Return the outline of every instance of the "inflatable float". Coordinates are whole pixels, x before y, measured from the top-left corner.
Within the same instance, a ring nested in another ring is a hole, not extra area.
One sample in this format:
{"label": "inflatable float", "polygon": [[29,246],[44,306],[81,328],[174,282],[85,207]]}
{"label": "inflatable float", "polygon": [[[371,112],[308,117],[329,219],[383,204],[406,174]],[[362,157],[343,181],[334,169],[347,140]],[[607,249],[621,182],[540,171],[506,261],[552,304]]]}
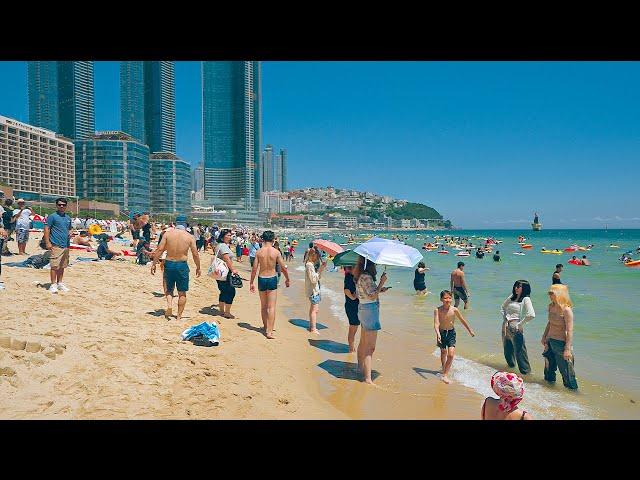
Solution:
{"label": "inflatable float", "polygon": [[584,266],[582,262],[579,260],[572,260],[574,259],[570,260],[567,263],[574,265],[580,266]]}
{"label": "inflatable float", "polygon": [[523,252],[513,252],[514,255],[518,255],[523,256],[526,254]]}
{"label": "inflatable float", "polygon": [[446,250],[441,250],[437,252],[440,254],[448,254],[450,253]]}
{"label": "inflatable float", "polygon": [[636,260],[634,261],[630,261],[625,263],[624,265],[627,267],[640,267],[640,260]]}
{"label": "inflatable float", "polygon": [[521,248],[524,249],[529,249],[533,248],[533,245],[531,244],[525,244],[521,245]]}
{"label": "inflatable float", "polygon": [[470,253],[466,251],[460,251],[460,252],[456,254],[456,256],[463,257],[471,256],[470,255]]}
{"label": "inflatable float", "polygon": [[608,246],[610,247],[608,248],[621,248],[617,245],[612,244]]}
{"label": "inflatable float", "polygon": [[542,248],[541,253],[546,254],[555,254],[559,255],[563,253],[562,251],[558,250],[551,250],[543,249]]}

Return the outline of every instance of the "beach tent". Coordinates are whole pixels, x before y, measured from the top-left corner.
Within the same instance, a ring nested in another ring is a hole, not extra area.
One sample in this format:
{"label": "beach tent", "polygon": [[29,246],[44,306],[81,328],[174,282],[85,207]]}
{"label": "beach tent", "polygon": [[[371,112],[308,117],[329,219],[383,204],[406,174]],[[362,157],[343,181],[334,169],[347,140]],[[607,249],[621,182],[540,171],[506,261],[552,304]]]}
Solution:
{"label": "beach tent", "polygon": [[36,213],[33,217],[32,222],[32,228],[37,229],[44,229],[45,218],[44,217],[37,214]]}

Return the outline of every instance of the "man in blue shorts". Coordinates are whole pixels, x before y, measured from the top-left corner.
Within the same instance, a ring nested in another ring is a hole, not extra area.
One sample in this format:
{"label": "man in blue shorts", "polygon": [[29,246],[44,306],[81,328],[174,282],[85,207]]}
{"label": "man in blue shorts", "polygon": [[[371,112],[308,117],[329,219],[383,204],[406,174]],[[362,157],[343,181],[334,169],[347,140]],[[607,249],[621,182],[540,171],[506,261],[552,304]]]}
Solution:
{"label": "man in blue shorts", "polygon": [[167,307],[165,311],[165,316],[168,320],[172,314],[173,291],[176,287],[178,291],[178,307],[177,320],[180,321],[186,304],[186,293],[189,288],[189,268],[187,262],[189,249],[191,251],[196,267],[196,277],[200,277],[201,272],[199,255],[196,246],[194,237],[186,231],[187,217],[180,214],[176,219],[176,228],[166,231],[158,247],[154,252],[151,273],[155,274],[156,266],[164,251],[168,252],[164,264],[165,296],[167,303]]}

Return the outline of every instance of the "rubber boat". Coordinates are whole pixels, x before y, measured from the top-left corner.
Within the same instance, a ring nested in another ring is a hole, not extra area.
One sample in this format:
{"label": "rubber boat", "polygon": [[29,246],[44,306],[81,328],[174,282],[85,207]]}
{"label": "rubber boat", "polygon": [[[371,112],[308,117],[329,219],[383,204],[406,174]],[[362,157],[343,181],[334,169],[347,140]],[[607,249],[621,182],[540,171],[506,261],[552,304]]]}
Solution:
{"label": "rubber boat", "polygon": [[524,249],[529,249],[533,248],[533,245],[531,244],[525,244],[521,245],[521,248]]}
{"label": "rubber boat", "polygon": [[541,253],[546,254],[555,254],[559,255],[563,253],[562,251],[558,250],[551,250],[543,249],[542,248]]}
{"label": "rubber boat", "polygon": [[630,261],[625,263],[624,265],[627,267],[640,267],[640,260],[636,260],[634,261]]}

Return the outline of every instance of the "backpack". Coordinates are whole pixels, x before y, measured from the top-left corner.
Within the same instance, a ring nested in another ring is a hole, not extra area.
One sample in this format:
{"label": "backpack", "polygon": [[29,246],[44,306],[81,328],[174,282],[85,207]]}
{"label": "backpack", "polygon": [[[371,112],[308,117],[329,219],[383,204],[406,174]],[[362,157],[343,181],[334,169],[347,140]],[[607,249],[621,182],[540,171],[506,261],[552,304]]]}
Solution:
{"label": "backpack", "polygon": [[218,257],[218,253],[220,249],[220,246],[218,246],[215,252],[211,263],[208,269],[207,275],[211,277],[215,280],[226,281],[229,273],[229,268],[225,261]]}

